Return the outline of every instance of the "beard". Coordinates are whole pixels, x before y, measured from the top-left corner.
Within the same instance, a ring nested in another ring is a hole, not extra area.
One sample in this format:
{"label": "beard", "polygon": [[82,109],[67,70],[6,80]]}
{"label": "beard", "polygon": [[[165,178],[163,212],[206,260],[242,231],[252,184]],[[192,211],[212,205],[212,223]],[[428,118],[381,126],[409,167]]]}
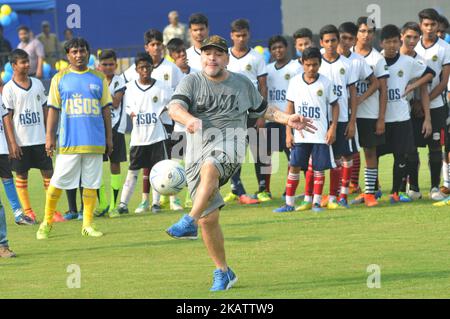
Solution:
{"label": "beard", "polygon": [[225,70],[221,68],[218,68],[214,70],[208,70],[206,67],[203,72],[209,77],[212,78],[219,78],[223,75]]}

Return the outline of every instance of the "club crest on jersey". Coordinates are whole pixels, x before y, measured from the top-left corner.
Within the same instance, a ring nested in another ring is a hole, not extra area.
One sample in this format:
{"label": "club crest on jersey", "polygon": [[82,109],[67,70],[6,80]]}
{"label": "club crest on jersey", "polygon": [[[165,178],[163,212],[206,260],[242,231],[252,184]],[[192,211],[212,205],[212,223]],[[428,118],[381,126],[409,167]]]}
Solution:
{"label": "club crest on jersey", "polygon": [[384,68],[385,71],[389,71],[387,70],[389,69],[387,65],[385,65]]}
{"label": "club crest on jersey", "polygon": [[40,102],[41,98],[40,99],[40,95],[37,95],[37,101]]}
{"label": "club crest on jersey", "polygon": [[432,58],[432,61],[435,62],[438,60],[437,54],[436,56],[435,54]]}
{"label": "club crest on jersey", "polygon": [[252,69],[252,67],[249,63],[246,67],[247,72],[248,71],[251,71]]}
{"label": "club crest on jersey", "polygon": [[165,73],[167,74],[164,74],[164,80],[167,81],[169,80],[169,74]]}
{"label": "club crest on jersey", "polygon": [[285,77],[286,80],[290,80],[291,76],[290,74],[286,74]]}
{"label": "club crest on jersey", "polygon": [[153,102],[156,103],[158,102],[158,97],[156,96],[153,97]]}
{"label": "club crest on jersey", "polygon": [[92,94],[96,96],[100,96],[101,89],[99,85],[95,84],[91,84],[90,83],[89,88]]}
{"label": "club crest on jersey", "polygon": [[319,97],[323,96],[323,92],[320,88],[317,92],[317,94]]}
{"label": "club crest on jersey", "polygon": [[114,85],[114,89],[115,89],[119,86],[119,82],[116,81]]}
{"label": "club crest on jersey", "polygon": [[402,70],[399,70],[398,72],[398,76],[401,77],[403,77],[404,73]]}
{"label": "club crest on jersey", "polygon": [[343,76],[345,74],[345,70],[346,69],[342,68],[341,67],[340,72]]}

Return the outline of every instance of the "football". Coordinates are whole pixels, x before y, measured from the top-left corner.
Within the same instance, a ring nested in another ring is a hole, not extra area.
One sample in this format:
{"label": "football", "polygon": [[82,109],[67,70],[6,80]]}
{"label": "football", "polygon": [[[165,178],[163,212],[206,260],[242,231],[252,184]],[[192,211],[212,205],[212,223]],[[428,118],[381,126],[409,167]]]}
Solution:
{"label": "football", "polygon": [[153,188],[159,193],[163,195],[174,195],[180,192],[186,185],[186,176],[184,168],[178,162],[171,160],[165,160],[157,163],[152,169],[150,175],[150,181]]}

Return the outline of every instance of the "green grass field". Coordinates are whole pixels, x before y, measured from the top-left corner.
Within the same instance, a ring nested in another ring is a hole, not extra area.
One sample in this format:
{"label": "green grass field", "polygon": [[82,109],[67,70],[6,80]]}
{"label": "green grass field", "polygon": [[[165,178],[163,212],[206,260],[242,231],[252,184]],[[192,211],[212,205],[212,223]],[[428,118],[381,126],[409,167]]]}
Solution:
{"label": "green grass field", "polygon": [[[353,207],[347,210],[325,211],[321,214],[307,213],[273,214],[272,210],[280,205],[285,182],[285,158],[281,156],[280,171],[273,176],[272,190],[276,200],[268,204],[250,207],[231,204],[221,212],[221,222],[225,236],[228,261],[239,277],[238,285],[226,292],[213,294],[209,292],[214,268],[200,239],[194,242],[177,241],[168,237],[163,231],[180,217],[181,213],[165,211],[159,215],[149,214],[141,216],[131,214],[115,220],[104,218],[97,219],[96,223],[106,235],[99,239],[81,238],[81,223],[77,221],[56,224],[49,240],[39,242],[34,238],[38,227],[20,227],[15,225],[2,188],[2,199],[7,211],[10,246],[19,255],[16,259],[0,260],[0,298],[251,298],[449,298],[450,270],[449,240],[450,228],[449,208],[434,208],[428,198],[429,176],[426,163],[426,153],[422,152],[421,186],[426,198],[415,203],[390,206],[387,195],[391,185],[392,158],[384,157],[381,163],[381,181],[384,192],[380,207],[375,208]],[[30,178],[32,202],[38,215],[42,220],[45,201],[40,173],[34,171]],[[72,264],[80,265],[81,273],[81,289],[69,289],[66,284],[69,274],[66,268]],[[381,289],[367,288],[368,267],[371,263],[381,267]],[[253,165],[245,165],[243,173],[248,192],[254,192],[256,187]],[[133,212],[140,200],[141,183],[129,206]],[[64,193],[58,209],[65,212],[67,205]],[[109,186],[109,174],[105,174],[105,183]],[[221,190],[225,194],[230,190],[227,186]],[[298,193],[303,191],[303,177]],[[123,165],[122,170],[126,172],[127,166]]]}

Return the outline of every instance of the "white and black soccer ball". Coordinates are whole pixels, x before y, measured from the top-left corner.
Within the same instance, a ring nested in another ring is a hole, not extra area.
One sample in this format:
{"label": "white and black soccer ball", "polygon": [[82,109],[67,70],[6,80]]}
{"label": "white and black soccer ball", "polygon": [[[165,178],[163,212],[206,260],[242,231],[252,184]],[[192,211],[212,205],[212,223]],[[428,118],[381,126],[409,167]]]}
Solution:
{"label": "white and black soccer ball", "polygon": [[186,174],[184,168],[178,162],[171,160],[164,160],[157,163],[152,169],[150,175],[150,181],[152,186],[156,191],[162,195],[174,195],[180,192],[187,184],[186,179]]}

